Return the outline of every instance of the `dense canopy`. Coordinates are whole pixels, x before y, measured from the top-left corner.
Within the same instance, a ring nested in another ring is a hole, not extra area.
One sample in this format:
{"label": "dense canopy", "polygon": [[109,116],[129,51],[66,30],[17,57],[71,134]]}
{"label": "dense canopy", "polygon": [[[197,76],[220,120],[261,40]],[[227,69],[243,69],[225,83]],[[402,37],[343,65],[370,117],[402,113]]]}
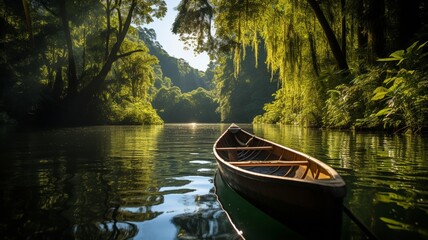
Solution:
{"label": "dense canopy", "polygon": [[[240,72],[241,62],[246,56],[247,46],[251,46],[257,58],[259,44],[263,41],[267,53],[265,61],[273,76],[278,73],[282,85],[275,95],[275,101],[265,106],[266,113],[254,119],[258,122],[277,122],[287,124],[299,124],[338,127],[387,127],[419,130],[427,125],[427,114],[426,49],[423,42],[427,40],[427,3],[421,0],[411,1],[391,1],[377,0],[373,1],[333,0],[324,1],[264,0],[245,1],[213,0],[182,0],[178,8],[179,14],[176,19],[173,30],[181,36],[183,40],[192,42],[197,45],[199,50],[207,50],[216,56],[220,50],[229,50],[233,56],[236,72]],[[391,58],[385,58],[391,53]]]}
{"label": "dense canopy", "polygon": [[171,30],[197,51],[208,51],[213,61],[205,72],[193,69],[183,60],[170,57],[156,40],[156,32],[144,26],[155,18],[162,18],[167,10],[165,1],[113,0],[94,0],[79,2],[64,0],[29,0],[17,1],[7,0],[0,3],[1,59],[0,110],[3,122],[8,122],[8,116],[22,123],[63,124],[150,124],[166,122],[241,122],[274,123],[347,128],[382,128],[419,131],[428,126],[428,89],[427,70],[428,10],[426,1],[345,0],[307,1],[283,0],[181,0],[177,7],[178,13]]}

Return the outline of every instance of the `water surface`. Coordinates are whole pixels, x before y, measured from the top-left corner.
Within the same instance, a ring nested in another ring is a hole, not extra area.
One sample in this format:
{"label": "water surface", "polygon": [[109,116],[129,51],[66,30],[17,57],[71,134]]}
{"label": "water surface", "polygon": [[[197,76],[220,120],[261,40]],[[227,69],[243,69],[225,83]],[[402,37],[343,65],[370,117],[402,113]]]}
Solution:
{"label": "water surface", "polygon": [[[324,131],[290,126],[256,125],[254,129],[255,133],[276,142],[306,153],[319,159],[331,166],[343,177],[347,184],[347,195],[343,203],[380,239],[428,239],[428,136],[395,135],[383,133],[360,133],[349,131]],[[343,239],[361,239],[361,232],[356,225],[350,222],[349,217],[344,217]]]}
{"label": "water surface", "polygon": [[[161,126],[102,126],[35,130],[0,127],[0,182],[1,202],[0,235],[7,239],[62,239],[232,239],[238,237],[233,225],[240,229],[247,239],[258,239],[262,236],[272,239],[296,239],[295,234],[257,210],[227,187],[222,188],[224,197],[218,200],[215,193],[214,178],[217,168],[212,152],[212,145],[217,137],[227,128],[227,124],[172,124]],[[380,239],[428,239],[428,161],[427,157],[428,141],[424,136],[399,136],[376,133],[357,133],[346,131],[324,131],[294,127],[282,127],[271,125],[241,125],[246,129],[266,138],[312,155],[332,166],[341,174],[347,183],[349,190],[344,202]],[[362,233],[348,218],[344,217],[343,239],[362,239]],[[231,223],[222,206],[230,213]]]}
{"label": "water surface", "polygon": [[169,125],[167,126],[112,126],[35,130],[2,129],[0,160],[1,212],[0,235],[14,239],[38,238],[43,239],[77,238],[82,239],[124,239],[128,238],[143,239],[206,238],[232,239],[236,234],[225,213],[220,207],[214,192],[213,177],[217,167],[211,151],[213,140],[222,130],[222,126]]}

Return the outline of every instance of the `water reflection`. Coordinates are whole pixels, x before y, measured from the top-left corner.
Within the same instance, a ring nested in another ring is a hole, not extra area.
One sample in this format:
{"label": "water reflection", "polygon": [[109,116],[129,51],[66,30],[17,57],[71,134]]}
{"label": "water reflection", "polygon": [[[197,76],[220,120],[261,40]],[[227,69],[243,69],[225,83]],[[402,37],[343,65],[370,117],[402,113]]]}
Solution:
{"label": "water reflection", "polygon": [[[223,238],[236,237],[236,233],[213,194],[213,177],[217,168],[212,152],[212,144],[228,125],[195,125],[136,126],[109,126],[37,130],[5,128],[0,128],[0,212],[0,235],[7,239],[96,239],[117,238],[154,239]],[[345,203],[362,221],[382,239],[427,239],[428,213],[428,141],[426,136],[398,136],[374,133],[358,133],[347,131],[322,131],[314,129],[269,125],[241,125],[246,129],[268,139],[310,154],[332,166],[344,177],[349,188]],[[223,205],[231,214],[236,213],[236,226],[243,226],[244,236],[250,239],[268,238],[275,228],[274,224],[260,224],[262,218],[254,207],[246,205],[239,195],[227,194],[230,198]],[[361,239],[361,231],[345,217],[343,233],[345,239]]]}
{"label": "water reflection", "polygon": [[[226,227],[231,223],[222,217],[222,212],[215,198],[211,197],[212,177],[216,166],[211,154],[212,143],[222,129],[221,125],[202,127],[174,126],[124,126],[75,128],[36,130],[9,130],[1,132],[0,158],[2,166],[0,170],[1,188],[2,195],[0,207],[2,214],[0,225],[0,235],[12,239],[38,238],[47,239],[125,239],[130,238],[171,239],[194,235],[216,237],[233,236],[234,230]],[[200,217],[200,225],[186,224],[187,228],[182,228],[187,215]],[[202,226],[204,222],[209,223],[209,228]],[[209,230],[208,236],[202,231]]]}
{"label": "water reflection", "polygon": [[225,211],[221,209],[217,202],[217,198],[215,194],[212,193],[196,197],[195,201],[201,204],[211,206],[207,208],[201,208],[193,212],[178,214],[172,218],[172,222],[177,226],[178,230],[177,238],[180,239],[230,239],[228,240],[237,239],[241,239],[241,238],[231,224]]}
{"label": "water reflection", "polygon": [[215,177],[215,191],[218,196],[219,201],[224,209],[226,210],[235,226],[238,230],[247,240],[266,239],[294,239],[292,240],[304,239],[303,237],[291,229],[272,218],[267,214],[256,208],[237,193],[224,181],[219,172],[216,172]]}
{"label": "water reflection", "polygon": [[[350,131],[320,131],[311,129],[289,126],[257,125],[254,128],[255,133],[282,144],[309,154],[323,161],[332,166],[344,177],[348,187],[348,193],[345,199],[346,205],[382,239],[428,239],[428,232],[426,228],[428,224],[428,178],[426,174],[428,170],[428,138],[424,136],[408,136],[390,135],[382,133],[358,133]],[[345,219],[345,238],[350,238],[359,234],[358,228]]]}

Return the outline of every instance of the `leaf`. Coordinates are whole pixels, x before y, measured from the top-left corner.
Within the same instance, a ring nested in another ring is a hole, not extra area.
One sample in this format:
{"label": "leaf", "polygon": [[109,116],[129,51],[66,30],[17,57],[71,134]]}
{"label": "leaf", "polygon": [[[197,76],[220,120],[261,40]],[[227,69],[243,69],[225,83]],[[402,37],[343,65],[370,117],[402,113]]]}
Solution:
{"label": "leaf", "polygon": [[377,88],[372,92],[377,93],[382,92],[386,92],[389,90],[387,88],[383,87],[379,87]]}
{"label": "leaf", "polygon": [[399,61],[398,60],[400,59],[392,58],[381,58],[377,59],[377,61],[382,62]]}
{"label": "leaf", "polygon": [[387,115],[391,112],[392,108],[385,108],[381,110],[376,113],[376,116],[382,116]]}
{"label": "leaf", "polygon": [[332,94],[336,94],[340,95],[341,92],[337,90],[333,90],[335,89],[331,90],[329,90],[326,92]]}
{"label": "leaf", "polygon": [[423,48],[424,46],[428,44],[428,41],[427,41],[423,43],[418,47],[417,51],[418,50],[419,50]]}
{"label": "leaf", "polygon": [[386,94],[388,93],[388,89],[387,89],[384,87],[379,87],[375,89],[374,92],[375,95],[372,98],[373,101],[384,99]]}
{"label": "leaf", "polygon": [[387,84],[392,83],[390,82],[395,81],[396,77],[390,77],[392,78],[388,78],[384,80],[384,83]]}
{"label": "leaf", "polygon": [[420,41],[417,41],[415,42],[405,50],[408,52],[413,52],[413,50],[418,43]]}
{"label": "leaf", "polygon": [[389,89],[391,91],[393,91],[397,88],[404,83],[404,78],[402,77],[396,77],[394,81],[393,87],[392,85]]}
{"label": "leaf", "polygon": [[388,93],[386,92],[380,92],[382,93],[377,93],[373,96],[371,100],[375,101],[384,99],[386,94]]}
{"label": "leaf", "polygon": [[403,50],[400,50],[396,51],[389,55],[392,57],[396,59],[396,60],[400,60],[404,58],[405,51]]}

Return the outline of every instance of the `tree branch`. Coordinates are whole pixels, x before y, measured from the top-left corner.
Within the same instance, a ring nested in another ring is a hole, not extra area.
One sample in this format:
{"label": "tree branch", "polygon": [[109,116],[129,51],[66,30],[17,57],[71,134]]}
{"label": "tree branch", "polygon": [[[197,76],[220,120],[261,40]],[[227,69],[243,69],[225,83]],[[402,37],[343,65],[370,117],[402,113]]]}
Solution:
{"label": "tree branch", "polygon": [[145,51],[141,49],[138,49],[131,51],[121,54],[117,55],[116,58],[117,59],[119,59],[133,54],[137,52],[141,52]]}
{"label": "tree branch", "polygon": [[121,12],[119,7],[116,7],[117,12],[118,24],[119,22],[118,30],[119,34],[123,29],[123,26]]}
{"label": "tree branch", "polygon": [[340,46],[332,29],[326,18],[319,5],[318,1],[314,0],[307,0],[307,1],[313,10],[320,24],[323,29],[326,36],[334,57],[336,59],[339,69],[343,70],[347,70],[349,69],[346,58],[340,47]]}
{"label": "tree branch", "polygon": [[68,96],[73,96],[77,94],[78,82],[76,67],[76,64],[73,51],[73,45],[71,35],[71,31],[69,25],[69,19],[65,0],[60,0],[59,3],[59,9],[62,23],[63,31],[65,35],[66,45],[67,45],[68,61]]}
{"label": "tree branch", "polygon": [[111,49],[107,59],[103,66],[97,75],[93,79],[85,88],[82,92],[83,98],[88,97],[94,94],[102,85],[106,77],[110,71],[113,63],[118,59],[125,56],[132,54],[132,52],[127,53],[123,54],[116,54],[119,52],[121,44],[122,44],[125,38],[131,23],[132,17],[137,4],[136,0],[132,0],[129,7],[128,14],[124,23],[122,31],[119,32],[116,42],[113,45]]}

